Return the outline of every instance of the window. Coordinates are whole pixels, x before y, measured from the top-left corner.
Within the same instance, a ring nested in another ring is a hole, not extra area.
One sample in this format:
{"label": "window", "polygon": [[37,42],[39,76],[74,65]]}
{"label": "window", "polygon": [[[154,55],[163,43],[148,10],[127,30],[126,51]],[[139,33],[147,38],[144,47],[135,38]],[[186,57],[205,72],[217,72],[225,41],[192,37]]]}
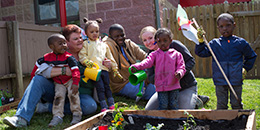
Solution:
{"label": "window", "polygon": [[[53,24],[60,23],[60,17],[59,4],[59,0],[34,0],[35,10],[35,20],[36,24]],[[78,20],[79,20],[79,7],[78,0],[65,0],[66,8],[67,22]]]}

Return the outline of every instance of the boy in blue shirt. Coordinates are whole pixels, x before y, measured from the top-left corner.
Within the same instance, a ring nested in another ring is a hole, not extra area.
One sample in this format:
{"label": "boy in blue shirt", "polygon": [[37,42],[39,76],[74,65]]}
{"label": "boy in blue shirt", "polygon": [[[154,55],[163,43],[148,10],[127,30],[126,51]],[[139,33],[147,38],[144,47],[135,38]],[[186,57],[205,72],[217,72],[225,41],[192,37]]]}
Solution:
{"label": "boy in blue shirt", "polygon": [[[241,101],[242,89],[243,79],[246,72],[250,70],[253,66],[257,56],[250,46],[248,42],[244,39],[234,35],[233,34],[236,24],[235,24],[233,16],[227,13],[222,13],[224,14],[219,15],[217,19],[217,27],[221,35],[221,38],[216,38],[210,41],[209,45],[213,51],[222,68],[234,89],[234,90]],[[215,60],[212,60],[213,80],[216,87],[217,105],[217,109],[228,109],[228,91],[230,91],[230,102],[232,109],[242,109],[240,105],[236,99],[234,95],[230,90],[228,84],[225,79],[220,70]],[[198,56],[203,57],[207,57],[212,56],[209,50],[205,44],[202,36],[206,33],[202,29],[198,31],[198,36],[200,44],[195,46],[195,52]]]}

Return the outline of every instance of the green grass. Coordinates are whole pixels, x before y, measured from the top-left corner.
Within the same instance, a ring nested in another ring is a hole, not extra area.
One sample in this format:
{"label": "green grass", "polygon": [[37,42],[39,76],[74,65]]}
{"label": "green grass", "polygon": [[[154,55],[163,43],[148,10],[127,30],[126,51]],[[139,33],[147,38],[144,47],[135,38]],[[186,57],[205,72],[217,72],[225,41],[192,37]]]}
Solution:
{"label": "green grass", "polygon": [[[254,109],[256,112],[256,119],[257,129],[260,129],[260,117],[258,116],[260,111],[260,80],[246,80],[244,81],[242,97],[244,106],[244,109]],[[45,113],[43,114],[35,114],[32,119],[29,126],[25,128],[21,128],[16,130],[54,130],[63,129],[68,127],[72,117],[71,115],[65,115],[64,120],[64,122],[56,127],[52,128],[53,129],[48,128],[48,124],[52,118],[52,114],[50,113]],[[201,95],[206,95],[210,97],[210,101],[203,107],[206,109],[216,109],[216,104],[215,87],[211,78],[207,79],[201,78],[197,78],[198,84],[198,93]],[[136,104],[134,100],[122,97],[118,97],[114,96],[116,102],[120,102],[120,106],[127,110],[131,109],[132,110],[144,110],[145,105],[147,101],[140,101]],[[15,110],[10,110],[0,115],[0,129],[3,130],[13,130],[13,128],[11,128],[6,125],[2,122],[4,117],[8,116],[12,116],[15,114]],[[94,115],[94,114],[86,116],[83,116],[83,119],[86,119]],[[97,114],[100,110],[99,108],[95,114]],[[129,105],[125,106],[122,104],[125,103]]]}

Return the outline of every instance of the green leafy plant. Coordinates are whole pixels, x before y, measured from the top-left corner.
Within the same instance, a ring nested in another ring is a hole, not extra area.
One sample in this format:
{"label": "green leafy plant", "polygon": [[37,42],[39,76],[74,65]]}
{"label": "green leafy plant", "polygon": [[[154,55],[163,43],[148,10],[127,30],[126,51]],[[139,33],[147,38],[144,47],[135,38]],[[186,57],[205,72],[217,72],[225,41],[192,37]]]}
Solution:
{"label": "green leafy plant", "polygon": [[9,89],[3,90],[1,89],[2,92],[4,97],[6,98],[10,98],[14,96],[13,95],[12,93],[7,90]]}
{"label": "green leafy plant", "polygon": [[[187,115],[187,120],[186,121],[182,121],[184,122],[183,127],[184,130],[191,130],[194,125],[195,128],[196,124],[196,123],[194,119],[193,115],[190,114],[186,111],[184,111],[184,115]],[[191,124],[192,122],[192,126]]]}
{"label": "green leafy plant", "polygon": [[128,124],[127,120],[126,122],[125,120],[122,113],[123,111],[123,109],[119,109],[118,106],[117,102],[115,105],[115,111],[112,113],[113,119],[111,122],[112,124],[113,125],[109,127],[109,130],[124,130],[124,126]]}
{"label": "green leafy plant", "polygon": [[8,91],[8,89],[5,90],[1,89],[0,93],[0,97],[1,103],[2,105],[7,104],[13,101],[14,101],[13,94]]}
{"label": "green leafy plant", "polygon": [[8,89],[5,90],[1,89],[0,94],[0,96],[1,100],[5,100],[4,99],[13,97],[13,94],[8,91]]}
{"label": "green leafy plant", "polygon": [[158,124],[157,128],[156,126],[152,126],[150,123],[146,123],[146,129],[144,130],[159,130],[165,125],[163,123],[159,124]]}

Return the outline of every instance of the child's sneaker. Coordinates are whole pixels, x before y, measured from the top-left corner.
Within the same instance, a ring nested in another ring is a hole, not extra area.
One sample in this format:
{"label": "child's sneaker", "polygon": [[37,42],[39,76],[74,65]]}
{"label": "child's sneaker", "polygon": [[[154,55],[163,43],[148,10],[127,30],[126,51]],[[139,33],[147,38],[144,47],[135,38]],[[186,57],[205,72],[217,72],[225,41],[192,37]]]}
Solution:
{"label": "child's sneaker", "polygon": [[63,121],[63,119],[62,118],[58,116],[54,116],[50,123],[49,123],[48,127],[52,127],[62,123]]}
{"label": "child's sneaker", "polygon": [[114,110],[115,109],[114,105],[113,105],[109,107],[110,110]]}
{"label": "child's sneaker", "polygon": [[21,117],[17,116],[13,116],[11,117],[6,117],[3,119],[3,123],[8,125],[9,126],[17,128],[20,127],[26,127],[27,125],[27,121]]}
{"label": "child's sneaker", "polygon": [[79,115],[73,115],[73,118],[70,124],[71,125],[72,125],[76,124],[80,122],[82,117]]}
{"label": "child's sneaker", "polygon": [[108,109],[105,108],[101,109],[101,112],[103,112],[107,110]]}

